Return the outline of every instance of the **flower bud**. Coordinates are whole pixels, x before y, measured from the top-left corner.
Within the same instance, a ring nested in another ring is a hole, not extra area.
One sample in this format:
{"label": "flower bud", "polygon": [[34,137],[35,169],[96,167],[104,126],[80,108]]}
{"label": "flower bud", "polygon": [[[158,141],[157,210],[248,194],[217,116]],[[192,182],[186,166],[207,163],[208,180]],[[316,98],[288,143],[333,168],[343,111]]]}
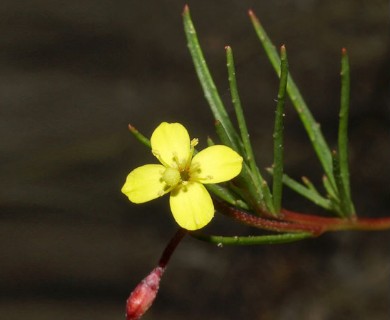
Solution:
{"label": "flower bud", "polygon": [[141,318],[143,314],[147,311],[152,304],[157,294],[161,277],[165,269],[162,267],[155,267],[149,275],[140,282],[130,295],[126,303],[126,320],[136,320]]}

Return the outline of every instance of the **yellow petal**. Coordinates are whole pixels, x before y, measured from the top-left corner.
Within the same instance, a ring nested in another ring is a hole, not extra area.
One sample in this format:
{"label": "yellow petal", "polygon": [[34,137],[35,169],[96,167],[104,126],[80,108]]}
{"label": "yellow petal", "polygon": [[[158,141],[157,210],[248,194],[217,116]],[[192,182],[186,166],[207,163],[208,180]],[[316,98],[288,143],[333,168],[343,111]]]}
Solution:
{"label": "yellow petal", "polygon": [[164,165],[156,164],[149,164],[137,168],[130,172],[130,173],[127,177],[126,181],[121,190],[129,199],[132,203],[141,203],[149,201],[159,197],[163,195],[169,191],[168,187],[162,179],[162,175],[165,169]]}
{"label": "yellow petal", "polygon": [[210,222],[214,215],[214,208],[212,200],[209,193],[202,184],[195,182],[189,182],[188,184],[182,185],[171,192],[170,201],[170,205],[175,221],[183,228],[189,230],[196,230],[202,228]]}
{"label": "yellow petal", "polygon": [[205,184],[210,183],[217,183],[227,181],[232,179],[238,175],[241,172],[243,159],[239,154],[227,146],[221,145],[214,145],[203,150],[193,157],[190,169],[190,181],[197,181]]}
{"label": "yellow petal", "polygon": [[185,127],[179,123],[171,123],[163,122],[155,129],[151,137],[151,145],[153,154],[157,157],[162,164],[168,167],[177,168],[179,163],[179,168],[184,168],[190,156],[190,137]]}

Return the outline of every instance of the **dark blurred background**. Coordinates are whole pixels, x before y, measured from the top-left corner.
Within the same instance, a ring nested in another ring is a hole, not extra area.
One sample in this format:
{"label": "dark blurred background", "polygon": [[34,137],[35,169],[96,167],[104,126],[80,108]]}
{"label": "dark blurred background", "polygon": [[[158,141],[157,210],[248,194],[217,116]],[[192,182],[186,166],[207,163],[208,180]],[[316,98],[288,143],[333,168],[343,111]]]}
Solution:
{"label": "dark blurred background", "polygon": [[[204,147],[207,135],[213,136],[213,120],[198,83],[186,45],[181,18],[184,1],[106,1],[50,1],[46,0],[16,1],[2,0],[0,7],[0,182],[0,319],[92,319],[97,320],[124,319],[124,303],[131,290],[155,265],[161,252],[176,228],[169,212],[166,198],[136,207],[119,192],[128,172],[136,166],[156,160],[128,133],[127,124],[131,123],[147,135],[162,121],[177,121],[187,125],[192,137],[198,137]],[[276,44],[286,44],[289,55],[290,69],[331,145],[335,145],[338,119],[340,50],[343,46],[349,49],[352,72],[352,101],[350,132],[353,193],[358,213],[363,216],[390,216],[390,89],[389,2],[384,0],[321,1],[317,0],[233,1],[188,1],[206,57],[221,93],[231,112],[223,46],[230,44],[235,52],[239,85],[260,168],[272,163],[272,124],[278,82],[246,16],[249,8],[254,10]],[[390,231],[373,233],[353,232],[331,234],[294,244],[235,248],[219,248],[188,238],[178,248],[163,279],[158,300],[144,319],[390,319]],[[318,183],[322,174],[295,112],[289,103],[286,114],[286,171],[296,179],[305,174]],[[218,216],[207,232],[238,234],[256,234],[256,230],[235,226],[226,218]],[[320,211],[286,189],[284,203],[286,208],[308,212]]]}

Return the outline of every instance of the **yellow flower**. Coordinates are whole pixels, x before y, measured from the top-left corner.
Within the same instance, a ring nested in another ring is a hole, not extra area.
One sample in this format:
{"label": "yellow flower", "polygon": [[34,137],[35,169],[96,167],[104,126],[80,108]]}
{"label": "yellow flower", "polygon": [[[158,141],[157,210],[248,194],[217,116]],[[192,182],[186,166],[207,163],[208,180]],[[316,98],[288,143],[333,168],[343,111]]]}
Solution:
{"label": "yellow flower", "polygon": [[214,206],[210,195],[203,185],[224,182],[232,179],[238,175],[242,168],[242,157],[229,147],[222,145],[214,145],[203,150],[193,156],[194,148],[199,140],[195,139],[191,140],[185,127],[179,123],[170,123],[162,122],[154,131],[151,138],[152,153],[162,164],[149,164],[136,168],[129,174],[121,191],[134,203],[142,203],[152,200],[170,192],[170,206],[174,218],[181,227],[188,230],[194,230],[202,228],[210,222],[214,215]]}

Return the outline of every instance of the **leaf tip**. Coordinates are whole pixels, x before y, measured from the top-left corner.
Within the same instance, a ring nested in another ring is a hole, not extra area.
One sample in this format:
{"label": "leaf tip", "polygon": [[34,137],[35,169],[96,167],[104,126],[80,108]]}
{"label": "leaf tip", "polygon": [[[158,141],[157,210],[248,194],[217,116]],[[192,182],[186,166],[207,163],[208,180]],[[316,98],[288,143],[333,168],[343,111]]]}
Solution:
{"label": "leaf tip", "polygon": [[253,23],[257,23],[258,24],[260,23],[253,10],[251,9],[249,9],[248,12],[248,14]]}
{"label": "leaf tip", "polygon": [[129,131],[134,132],[138,130],[133,126],[134,125],[129,124],[128,123],[128,127]]}
{"label": "leaf tip", "polygon": [[185,3],[183,11],[183,15],[187,15],[189,12],[189,6],[190,5],[186,4]]}

